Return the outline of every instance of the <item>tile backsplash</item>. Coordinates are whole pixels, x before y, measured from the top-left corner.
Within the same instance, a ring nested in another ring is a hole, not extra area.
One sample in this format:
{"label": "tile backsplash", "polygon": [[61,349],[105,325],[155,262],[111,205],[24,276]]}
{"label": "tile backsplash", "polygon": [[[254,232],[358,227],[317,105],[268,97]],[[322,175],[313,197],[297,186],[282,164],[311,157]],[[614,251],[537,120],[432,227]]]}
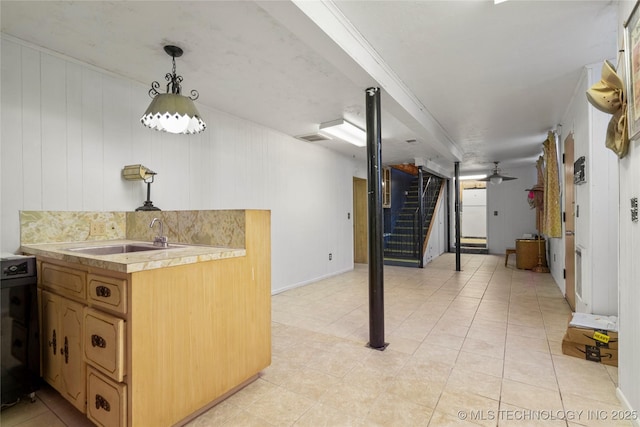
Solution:
{"label": "tile backsplash", "polygon": [[[21,243],[27,244],[107,240],[122,239],[152,241],[155,236],[159,234],[159,225],[155,224],[153,230],[149,226],[152,220],[157,217],[163,224],[163,233],[171,243],[199,244],[219,247],[238,248],[245,248],[245,212],[241,210],[197,210],[192,211],[150,211],[128,212],[88,212],[66,211],[20,211]],[[92,223],[95,232],[95,225],[104,226],[104,229],[92,234]]]}
{"label": "tile backsplash", "polygon": [[[20,211],[20,232],[21,244],[53,243],[58,242],[88,241],[122,239],[126,238],[126,212],[92,212],[70,211]],[[104,224],[104,235],[91,235],[91,223],[99,223]]]}
{"label": "tile backsplash", "polygon": [[240,248],[245,248],[245,212],[241,210],[197,210],[192,211],[163,211],[129,212],[126,219],[127,239],[150,241],[159,233],[159,225],[155,224],[153,230],[148,227],[155,216],[163,221],[163,232],[170,242],[208,245],[217,247]]}

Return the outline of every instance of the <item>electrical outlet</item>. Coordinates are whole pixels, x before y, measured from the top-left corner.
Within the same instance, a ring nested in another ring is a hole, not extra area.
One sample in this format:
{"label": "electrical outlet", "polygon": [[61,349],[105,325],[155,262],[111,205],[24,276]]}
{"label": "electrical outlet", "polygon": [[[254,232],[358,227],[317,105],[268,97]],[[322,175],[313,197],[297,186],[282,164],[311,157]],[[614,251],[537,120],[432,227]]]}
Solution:
{"label": "electrical outlet", "polygon": [[91,223],[90,231],[90,235],[93,236],[102,236],[106,235],[106,224],[103,222],[99,221],[95,221]]}
{"label": "electrical outlet", "polygon": [[331,262],[332,258],[332,253],[329,253],[329,259]]}

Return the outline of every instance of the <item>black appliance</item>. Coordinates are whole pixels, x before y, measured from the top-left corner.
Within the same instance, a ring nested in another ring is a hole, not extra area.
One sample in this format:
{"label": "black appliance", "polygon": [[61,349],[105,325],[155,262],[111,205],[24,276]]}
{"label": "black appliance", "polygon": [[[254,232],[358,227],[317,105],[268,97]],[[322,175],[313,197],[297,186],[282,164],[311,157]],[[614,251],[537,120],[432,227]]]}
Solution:
{"label": "black appliance", "polygon": [[0,338],[1,350],[1,397],[2,409],[10,407],[25,396],[35,399],[35,391],[40,387],[40,355],[37,298],[37,277],[35,256],[9,255],[1,254],[0,258],[1,276],[0,284],[1,292],[0,306],[1,310]]}

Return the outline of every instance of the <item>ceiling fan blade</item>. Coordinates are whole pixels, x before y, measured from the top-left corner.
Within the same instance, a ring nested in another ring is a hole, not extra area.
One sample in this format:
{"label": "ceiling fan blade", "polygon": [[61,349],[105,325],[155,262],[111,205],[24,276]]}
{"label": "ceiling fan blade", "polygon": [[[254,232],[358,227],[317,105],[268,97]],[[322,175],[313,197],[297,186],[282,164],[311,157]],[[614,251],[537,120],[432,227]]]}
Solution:
{"label": "ceiling fan blade", "polygon": [[502,178],[502,181],[505,181],[519,179],[515,177],[510,177],[495,173],[491,175],[484,178],[478,179],[475,181],[479,181],[490,182],[492,178],[498,177]]}

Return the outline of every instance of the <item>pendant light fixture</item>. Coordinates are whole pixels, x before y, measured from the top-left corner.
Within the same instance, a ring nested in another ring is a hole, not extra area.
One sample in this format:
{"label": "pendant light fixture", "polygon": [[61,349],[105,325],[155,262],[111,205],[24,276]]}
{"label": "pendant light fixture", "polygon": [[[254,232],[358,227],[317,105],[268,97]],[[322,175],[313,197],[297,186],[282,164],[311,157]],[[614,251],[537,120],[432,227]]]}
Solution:
{"label": "pendant light fixture", "polygon": [[480,179],[477,180],[480,181],[487,181],[491,183],[492,184],[496,184],[496,185],[508,180],[514,180],[518,178],[505,176],[500,174],[500,170],[498,166],[499,162],[495,161],[497,162],[494,162],[495,166],[492,172],[492,174],[484,178]]}
{"label": "pendant light fixture", "polygon": [[165,75],[167,82],[166,93],[162,94],[157,91],[160,85],[157,81],[152,82],[149,94],[153,99],[141,119],[141,123],[149,128],[176,134],[192,134],[199,133],[205,130],[206,126],[193,102],[200,96],[196,90],[191,90],[189,97],[181,95],[181,88],[182,76],[176,75],[176,67],[175,58],[182,56],[183,50],[176,46],[168,45],[163,48],[172,58],[173,65],[172,72]]}

